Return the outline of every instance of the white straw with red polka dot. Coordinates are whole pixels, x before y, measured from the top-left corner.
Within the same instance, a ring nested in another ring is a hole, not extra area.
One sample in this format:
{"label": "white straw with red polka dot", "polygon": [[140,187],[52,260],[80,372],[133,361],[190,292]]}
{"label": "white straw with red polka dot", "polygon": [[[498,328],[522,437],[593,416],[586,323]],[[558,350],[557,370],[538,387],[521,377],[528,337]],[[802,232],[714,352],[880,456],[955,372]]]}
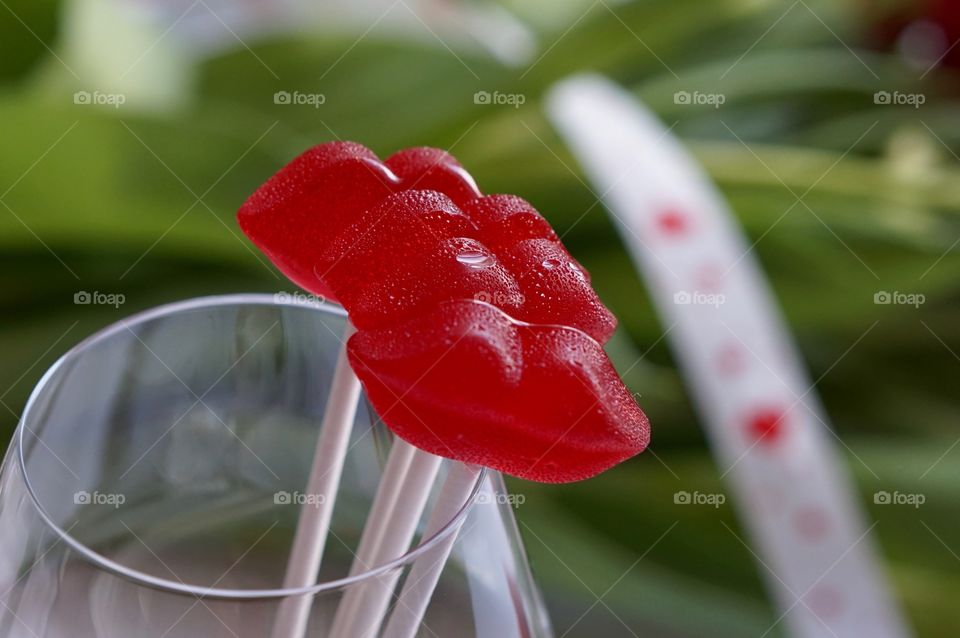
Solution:
{"label": "white straw with red polka dot", "polygon": [[[769,587],[781,610],[777,623],[784,623],[792,636],[807,638],[902,638],[910,635],[878,565],[866,523],[809,380],[752,251],[729,208],[705,174],[666,127],[623,89],[599,76],[578,76],[558,84],[548,98],[548,112],[605,202],[668,330],[669,338],[703,418],[720,470],[727,481]],[[719,495],[701,494],[680,475],[677,503],[720,502]]]}

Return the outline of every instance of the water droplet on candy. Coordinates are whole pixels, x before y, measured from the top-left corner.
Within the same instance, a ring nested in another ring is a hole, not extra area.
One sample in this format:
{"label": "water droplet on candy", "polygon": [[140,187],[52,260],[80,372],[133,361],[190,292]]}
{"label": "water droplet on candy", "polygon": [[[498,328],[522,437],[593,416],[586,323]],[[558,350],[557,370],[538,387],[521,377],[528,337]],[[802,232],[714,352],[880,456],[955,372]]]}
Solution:
{"label": "water droplet on candy", "polygon": [[465,250],[456,256],[457,261],[473,269],[483,269],[493,265],[493,259],[491,255],[482,251],[476,250]]}
{"label": "water droplet on candy", "polygon": [[561,263],[560,260],[553,258],[548,258],[543,261],[542,264],[543,267],[548,270],[552,270],[560,266]]}

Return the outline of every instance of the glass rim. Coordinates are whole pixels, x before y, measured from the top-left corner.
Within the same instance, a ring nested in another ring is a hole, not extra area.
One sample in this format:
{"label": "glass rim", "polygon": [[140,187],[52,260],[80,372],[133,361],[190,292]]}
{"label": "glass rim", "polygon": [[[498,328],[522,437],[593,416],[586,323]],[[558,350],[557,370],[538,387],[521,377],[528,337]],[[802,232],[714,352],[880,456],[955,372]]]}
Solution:
{"label": "glass rim", "polygon": [[[324,300],[302,301],[289,296],[281,298],[276,294],[262,293],[240,293],[199,297],[165,304],[141,311],[112,323],[80,341],[55,361],[39,380],[27,400],[15,434],[19,470],[34,509],[43,521],[67,547],[75,551],[86,561],[107,572],[144,586],[177,594],[213,599],[255,600],[260,599],[281,599],[296,596],[321,594],[370,580],[388,572],[406,566],[441,542],[455,531],[474,503],[487,474],[487,468],[482,468],[468,497],[460,508],[440,530],[397,558],[353,575],[308,586],[291,588],[239,589],[198,586],[154,576],[126,566],[102,555],[75,538],[53,520],[40,502],[27,474],[24,439],[27,419],[59,369],[99,343],[132,326],[185,311],[233,305],[259,305],[313,309],[347,318],[347,313],[341,306]],[[444,458],[447,463],[458,462]]]}

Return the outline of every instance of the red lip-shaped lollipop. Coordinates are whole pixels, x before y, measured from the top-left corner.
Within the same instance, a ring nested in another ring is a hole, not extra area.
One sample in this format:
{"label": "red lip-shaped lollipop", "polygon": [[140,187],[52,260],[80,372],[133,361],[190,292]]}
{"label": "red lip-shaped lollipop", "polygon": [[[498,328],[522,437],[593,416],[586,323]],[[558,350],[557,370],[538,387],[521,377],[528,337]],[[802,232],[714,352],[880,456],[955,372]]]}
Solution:
{"label": "red lip-shaped lollipop", "polygon": [[398,436],[423,450],[542,482],[565,482],[591,477],[643,450],[649,439],[649,423],[615,372],[600,344],[610,337],[617,322],[593,291],[586,271],[569,255],[546,220],[524,200],[510,195],[482,196],[472,178],[448,153],[435,149],[407,149],[381,163],[371,151],[357,144],[337,142],[311,148],[272,177],[239,210],[242,230],[294,281],[312,292],[343,303],[358,331],[347,344],[350,361],[379,415]]}

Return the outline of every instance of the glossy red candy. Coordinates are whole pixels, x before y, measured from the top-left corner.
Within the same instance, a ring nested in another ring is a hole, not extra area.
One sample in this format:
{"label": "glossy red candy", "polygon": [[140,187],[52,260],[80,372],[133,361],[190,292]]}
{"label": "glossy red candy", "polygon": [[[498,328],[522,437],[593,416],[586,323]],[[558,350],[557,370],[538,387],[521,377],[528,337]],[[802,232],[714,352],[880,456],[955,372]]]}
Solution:
{"label": "glossy red candy", "polygon": [[499,194],[475,198],[463,204],[464,213],[475,221],[478,226],[482,239],[495,249],[508,246],[525,239],[544,239],[559,243],[559,239],[551,226],[529,203],[517,196],[505,194]]}
{"label": "glossy red candy", "polygon": [[364,272],[349,274],[347,265],[353,266],[355,270],[368,271],[366,279],[370,280],[379,264],[389,269],[415,258],[418,251],[453,236],[477,236],[477,228],[474,222],[466,215],[444,194],[434,191],[411,190],[392,194],[375,206],[360,213],[333,238],[327,240],[326,248],[318,255],[325,281],[336,287],[333,281],[345,277],[362,277]]}
{"label": "glossy red candy", "polygon": [[490,305],[474,301],[452,301],[438,305],[430,312],[387,328],[360,331],[351,338],[347,347],[351,362],[378,413],[397,435],[420,448],[435,454],[493,468],[518,477],[543,482],[568,482],[592,477],[642,450],[649,441],[649,423],[619,378],[599,344],[576,329],[520,323]]}
{"label": "glossy red candy", "polygon": [[440,149],[425,147],[417,147],[400,151],[391,156],[385,161],[385,165],[399,177],[405,189],[432,190],[446,194],[453,202],[460,206],[480,196],[480,191],[472,177],[449,153]]}
{"label": "glossy red candy", "polygon": [[348,310],[356,328],[370,328],[388,325],[426,311],[439,302],[450,299],[497,298],[505,309],[515,310],[522,296],[515,280],[487,247],[471,237],[477,235],[476,226],[449,198],[439,192],[413,190],[395,194],[360,216],[357,223],[345,229],[320,259],[326,282]]}
{"label": "glossy red candy", "polygon": [[398,180],[369,149],[351,142],[335,142],[314,147],[296,158],[267,181],[243,204],[237,216],[242,229],[286,276],[299,285],[316,294],[332,300],[336,298],[318,271],[316,257],[339,232],[365,210],[378,204],[397,189]]}
{"label": "glossy red candy", "polygon": [[492,467],[516,476],[546,482],[564,482],[590,477],[643,450],[650,436],[647,420],[613,369],[600,344],[609,339],[617,322],[593,292],[587,272],[569,255],[546,220],[526,201],[511,195],[482,196],[471,176],[445,151],[426,148],[405,149],[382,163],[371,151],[357,144],[336,142],[312,148],[277,173],[246,202],[238,214],[243,230],[292,280],[315,293],[342,302],[358,331],[347,344],[350,360],[378,413],[397,435],[420,448],[447,457]]}
{"label": "glossy red candy", "polygon": [[318,295],[336,301],[337,297],[325,282],[323,269],[308,257],[313,250],[321,249],[347,226],[354,224],[363,213],[376,206],[391,194],[412,189],[429,190],[445,193],[456,203],[467,202],[481,195],[472,178],[446,151],[429,148],[413,148],[398,152],[383,163],[370,149],[352,142],[333,142],[313,147],[296,158],[272,177],[245,202],[237,216],[242,229],[291,280]]}
{"label": "glossy red candy", "polygon": [[616,319],[597,297],[582,267],[571,257],[560,243],[546,239],[526,239],[505,248],[499,253],[511,272],[516,274],[518,286],[523,297],[523,303],[514,315],[518,319],[531,323],[568,325],[585,332],[601,343],[605,343],[616,328]]}

